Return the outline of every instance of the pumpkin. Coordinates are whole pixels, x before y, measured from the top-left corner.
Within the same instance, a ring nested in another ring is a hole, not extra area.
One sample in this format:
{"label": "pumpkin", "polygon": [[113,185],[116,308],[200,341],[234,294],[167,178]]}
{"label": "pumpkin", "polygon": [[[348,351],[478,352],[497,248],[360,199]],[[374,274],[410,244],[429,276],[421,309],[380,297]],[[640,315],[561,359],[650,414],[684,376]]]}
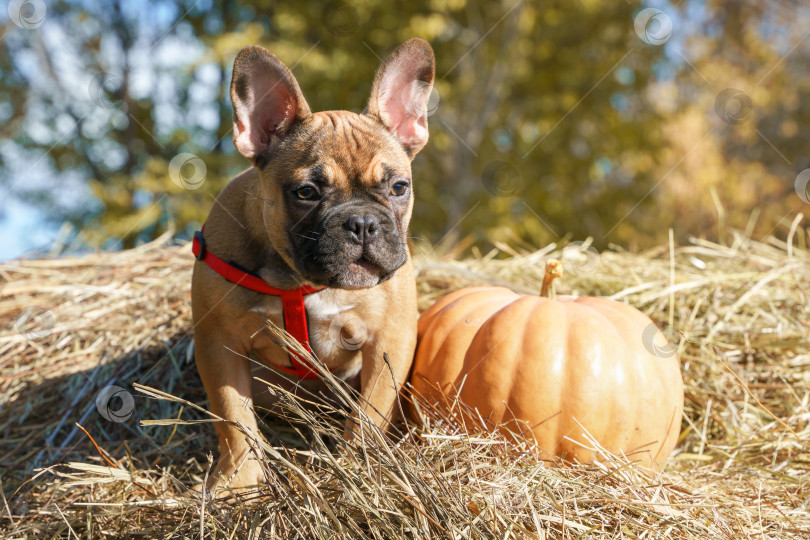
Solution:
{"label": "pumpkin", "polygon": [[480,287],[460,289],[444,297],[421,315],[418,325],[418,344],[411,381],[415,396],[462,417],[465,424],[499,430],[514,440],[530,434],[541,453],[571,461],[589,462],[597,456],[592,439],[609,452],[625,454],[651,468],[662,465],[678,440],[683,408],[683,387],[679,359],[650,319],[632,306],[608,299],[592,297],[554,297],[552,280],[562,274],[561,262],[554,260],[548,262],[541,295],[521,295],[502,287]]}

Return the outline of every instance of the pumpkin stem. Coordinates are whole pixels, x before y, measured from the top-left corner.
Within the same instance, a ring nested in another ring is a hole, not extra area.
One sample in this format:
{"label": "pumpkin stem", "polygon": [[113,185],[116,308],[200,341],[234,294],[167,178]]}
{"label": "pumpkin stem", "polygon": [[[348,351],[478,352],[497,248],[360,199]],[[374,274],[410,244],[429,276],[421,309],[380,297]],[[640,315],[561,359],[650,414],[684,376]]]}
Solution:
{"label": "pumpkin stem", "polygon": [[556,297],[556,293],[553,281],[557,278],[563,276],[563,265],[558,259],[549,259],[546,264],[545,269],[545,273],[542,284],[540,295],[554,300]]}

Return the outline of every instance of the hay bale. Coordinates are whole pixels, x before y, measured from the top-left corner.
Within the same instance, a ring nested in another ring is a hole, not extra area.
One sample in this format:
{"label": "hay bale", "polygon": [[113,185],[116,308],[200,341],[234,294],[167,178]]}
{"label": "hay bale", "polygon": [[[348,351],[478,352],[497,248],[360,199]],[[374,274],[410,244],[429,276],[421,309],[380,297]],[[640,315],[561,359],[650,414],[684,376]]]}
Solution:
{"label": "hay bale", "polygon": [[796,538],[810,536],[810,345],[810,254],[772,238],[760,243],[738,235],[732,247],[695,239],[687,246],[669,246],[639,254],[611,251],[599,255],[583,246],[518,252],[506,246],[475,257],[452,261],[421,245],[415,248],[421,309],[449,290],[468,285],[505,284],[524,292],[538,289],[545,259],[554,255],[571,265],[559,292],[604,295],[631,303],[671,330],[683,362],[686,400],[680,444],[664,472],[651,476],[622,456],[603,455],[602,462],[555,469],[536,460],[528,445],[509,448],[496,433],[467,433],[451,419],[427,410],[432,421],[423,430],[399,424],[396,436],[387,438],[367,424],[361,449],[346,448],[340,441],[343,411],[315,415],[278,388],[287,407],[286,419],[266,419],[266,440],[256,441],[271,482],[230,501],[204,500],[186,489],[205,477],[216,442],[203,390],[191,358],[189,288],[192,259],[188,246],[170,246],[168,237],[130,251],[56,259],[14,261],[0,265],[0,386],[0,506],[0,537],[241,537],[340,538],[373,537],[553,538],[589,536],[604,538]]}

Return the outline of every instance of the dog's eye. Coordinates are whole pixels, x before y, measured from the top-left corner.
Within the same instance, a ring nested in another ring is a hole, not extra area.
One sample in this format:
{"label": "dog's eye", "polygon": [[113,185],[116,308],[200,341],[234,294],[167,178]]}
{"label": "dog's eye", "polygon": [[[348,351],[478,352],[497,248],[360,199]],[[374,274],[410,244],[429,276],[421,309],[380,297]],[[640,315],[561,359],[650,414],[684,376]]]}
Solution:
{"label": "dog's eye", "polygon": [[299,199],[304,200],[309,200],[314,198],[317,194],[316,190],[310,186],[304,186],[295,190],[294,192]]}
{"label": "dog's eye", "polygon": [[403,181],[399,181],[394,183],[391,189],[390,194],[392,196],[401,196],[405,195],[408,191],[409,186],[407,182]]}

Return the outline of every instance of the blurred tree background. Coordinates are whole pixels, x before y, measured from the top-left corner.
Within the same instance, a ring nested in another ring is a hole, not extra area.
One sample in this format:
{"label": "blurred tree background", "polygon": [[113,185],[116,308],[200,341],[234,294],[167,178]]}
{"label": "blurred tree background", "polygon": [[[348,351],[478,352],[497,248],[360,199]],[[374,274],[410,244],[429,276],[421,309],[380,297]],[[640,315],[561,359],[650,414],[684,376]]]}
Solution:
{"label": "blurred tree background", "polygon": [[414,162],[416,203],[411,233],[430,242],[537,247],[556,240],[592,238],[598,249],[614,244],[635,250],[665,241],[670,226],[679,240],[695,235],[729,241],[732,226],[757,236],[784,233],[808,196],[797,194],[797,175],[810,167],[810,77],[806,68],[810,55],[810,6],[798,0],[682,0],[678,3],[593,0],[364,0],[349,2],[330,0],[145,0],[140,2],[73,0],[12,0],[0,30],[0,191],[5,201],[1,212],[37,211],[44,223],[63,224],[57,249],[130,247],[170,230],[185,239],[199,226],[226,181],[249,164],[234,149],[231,138],[232,115],[228,91],[232,61],[241,47],[258,42],[275,53],[292,68],[313,110],[363,109],[378,62],[407,37],[420,36],[432,42],[438,62],[430,121],[431,141]]}

